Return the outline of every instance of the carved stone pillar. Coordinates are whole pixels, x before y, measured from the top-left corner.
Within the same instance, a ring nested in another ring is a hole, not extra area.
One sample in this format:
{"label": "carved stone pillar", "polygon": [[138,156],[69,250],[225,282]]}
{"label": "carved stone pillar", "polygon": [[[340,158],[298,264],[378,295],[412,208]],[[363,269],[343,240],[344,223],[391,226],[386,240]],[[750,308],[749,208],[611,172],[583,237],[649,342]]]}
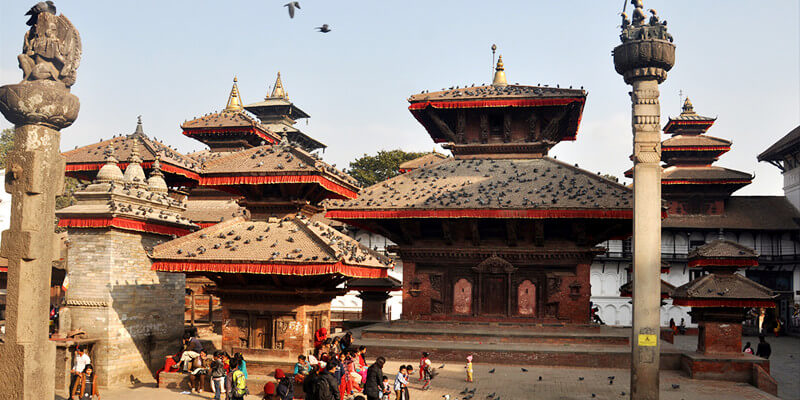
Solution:
{"label": "carved stone pillar", "polygon": [[60,130],[72,124],[77,117],[79,106],[78,98],[69,92],[69,88],[75,81],[75,72],[80,60],[80,40],[78,33],[66,17],[55,15],[55,7],[50,5],[51,10],[32,9],[31,28],[26,34],[22,54],[17,57],[23,72],[23,81],[17,84],[0,87],[0,111],[11,122],[15,124],[14,149],[8,156],[6,185],[5,190],[12,195],[11,219],[9,229],[3,232],[0,254],[9,260],[7,295],[7,316],[5,343],[0,346],[0,373],[6,386],[0,393],[2,399],[40,400],[54,398],[55,344],[48,339],[48,325],[51,271],[53,258],[55,196],[63,191],[65,158],[59,153]]}
{"label": "carved stone pillar", "polygon": [[633,257],[634,271],[632,348],[631,367],[631,399],[659,399],[660,267],[661,223],[660,113],[658,84],[664,81],[668,70],[674,65],[675,47],[665,25],[661,23],[655,15],[645,24],[642,0],[634,0],[633,25],[623,13],[621,44],[614,49],[613,54],[616,71],[623,76],[626,83],[631,84],[634,178],[634,198]]}

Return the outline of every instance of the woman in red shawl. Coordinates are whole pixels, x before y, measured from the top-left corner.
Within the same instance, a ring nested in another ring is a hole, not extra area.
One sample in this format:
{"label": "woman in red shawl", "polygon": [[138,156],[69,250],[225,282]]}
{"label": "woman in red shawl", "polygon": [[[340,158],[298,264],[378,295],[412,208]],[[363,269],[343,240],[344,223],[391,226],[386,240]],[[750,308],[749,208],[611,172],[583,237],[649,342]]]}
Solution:
{"label": "woman in red shawl", "polygon": [[328,335],[327,328],[321,327],[315,332],[314,337],[315,356],[319,357],[319,352],[325,340],[327,339]]}

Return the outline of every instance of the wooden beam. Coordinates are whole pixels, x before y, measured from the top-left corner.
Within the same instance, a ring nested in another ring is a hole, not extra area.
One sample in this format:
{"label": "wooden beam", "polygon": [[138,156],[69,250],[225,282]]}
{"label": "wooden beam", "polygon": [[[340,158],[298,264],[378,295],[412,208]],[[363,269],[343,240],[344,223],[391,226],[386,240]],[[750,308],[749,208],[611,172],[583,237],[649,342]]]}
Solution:
{"label": "wooden beam", "polygon": [[402,221],[401,220],[398,224],[400,229],[402,238],[405,243],[411,245],[414,241],[408,222]]}
{"label": "wooden beam", "polygon": [[540,220],[536,220],[534,223],[534,244],[540,247],[544,245],[545,237],[544,226],[544,222]]}
{"label": "wooden beam", "polygon": [[456,142],[457,139],[455,133],[451,129],[436,113],[433,109],[429,108],[425,110],[427,114],[431,119],[434,123],[451,142]]}
{"label": "wooden beam", "polygon": [[510,111],[505,111],[503,115],[503,140],[506,144],[511,141],[512,127],[512,120]]}
{"label": "wooden beam", "polygon": [[453,238],[450,223],[447,221],[442,220],[441,224],[443,235],[444,240],[447,245],[452,245],[453,243]]}
{"label": "wooden beam", "polygon": [[517,225],[516,221],[512,220],[506,220],[507,241],[509,246],[517,246],[518,237],[517,230]]}
{"label": "wooden beam", "polygon": [[489,136],[489,115],[483,112],[480,116],[480,137],[481,143],[487,143]]}
{"label": "wooden beam", "polygon": [[471,221],[470,224],[471,234],[472,244],[475,246],[480,246],[480,234],[478,225],[477,221]]}
{"label": "wooden beam", "polygon": [[532,112],[530,116],[527,120],[528,126],[528,135],[527,142],[535,142],[539,140],[539,136],[537,133],[538,129],[538,117],[535,112]]}
{"label": "wooden beam", "polygon": [[466,114],[464,110],[458,110],[457,113],[456,137],[459,143],[464,143],[465,141]]}

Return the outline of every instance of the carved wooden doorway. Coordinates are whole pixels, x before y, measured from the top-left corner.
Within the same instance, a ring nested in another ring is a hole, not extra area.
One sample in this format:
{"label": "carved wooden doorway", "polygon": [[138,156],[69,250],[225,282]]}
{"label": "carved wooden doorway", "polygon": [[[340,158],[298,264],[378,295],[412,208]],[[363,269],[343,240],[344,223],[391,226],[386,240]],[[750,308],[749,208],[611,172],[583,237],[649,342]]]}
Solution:
{"label": "carved wooden doorway", "polygon": [[481,293],[483,302],[482,313],[485,315],[505,315],[508,307],[507,302],[508,296],[506,292],[507,286],[506,275],[492,274],[485,274],[482,278],[482,284]]}

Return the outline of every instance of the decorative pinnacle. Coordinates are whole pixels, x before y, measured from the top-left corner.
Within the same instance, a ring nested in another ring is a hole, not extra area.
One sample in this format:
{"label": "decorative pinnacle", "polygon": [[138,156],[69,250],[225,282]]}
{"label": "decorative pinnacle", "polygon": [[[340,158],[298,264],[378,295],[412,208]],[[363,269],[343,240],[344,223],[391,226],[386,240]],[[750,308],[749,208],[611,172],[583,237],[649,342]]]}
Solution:
{"label": "decorative pinnacle", "polygon": [[135,130],[134,135],[144,135],[142,120],[142,116],[138,114],[137,119],[137,125]]}
{"label": "decorative pinnacle", "polygon": [[282,83],[280,72],[278,72],[275,84],[272,92],[269,98],[279,98],[288,99],[288,94],[285,90]]}
{"label": "decorative pinnacle", "polygon": [[160,159],[160,155],[156,153],[155,159],[152,165],[153,172],[152,170],[151,175],[152,176],[162,176],[163,178],[163,174],[161,171]]}
{"label": "decorative pinnacle", "polygon": [[106,163],[115,165],[119,162],[118,161],[114,156],[114,147],[111,143],[104,149],[105,159]]}
{"label": "decorative pinnacle", "polygon": [[680,113],[684,115],[687,114],[696,114],[693,109],[693,105],[688,97],[687,97],[684,102],[684,103],[682,107],[682,113]]}
{"label": "decorative pinnacle", "polygon": [[498,87],[503,87],[507,86],[507,82],[504,70],[504,65],[502,59],[502,55],[500,55],[497,62],[494,76],[493,80],[492,85]]}
{"label": "decorative pinnacle", "polygon": [[138,146],[140,142],[138,138],[137,137],[134,141],[129,159],[129,162],[137,164],[141,163],[142,159],[140,157],[138,153]]}
{"label": "decorative pinnacle", "polygon": [[226,106],[225,111],[239,111],[243,110],[243,105],[241,100],[237,82],[239,81],[235,75],[232,87]]}

